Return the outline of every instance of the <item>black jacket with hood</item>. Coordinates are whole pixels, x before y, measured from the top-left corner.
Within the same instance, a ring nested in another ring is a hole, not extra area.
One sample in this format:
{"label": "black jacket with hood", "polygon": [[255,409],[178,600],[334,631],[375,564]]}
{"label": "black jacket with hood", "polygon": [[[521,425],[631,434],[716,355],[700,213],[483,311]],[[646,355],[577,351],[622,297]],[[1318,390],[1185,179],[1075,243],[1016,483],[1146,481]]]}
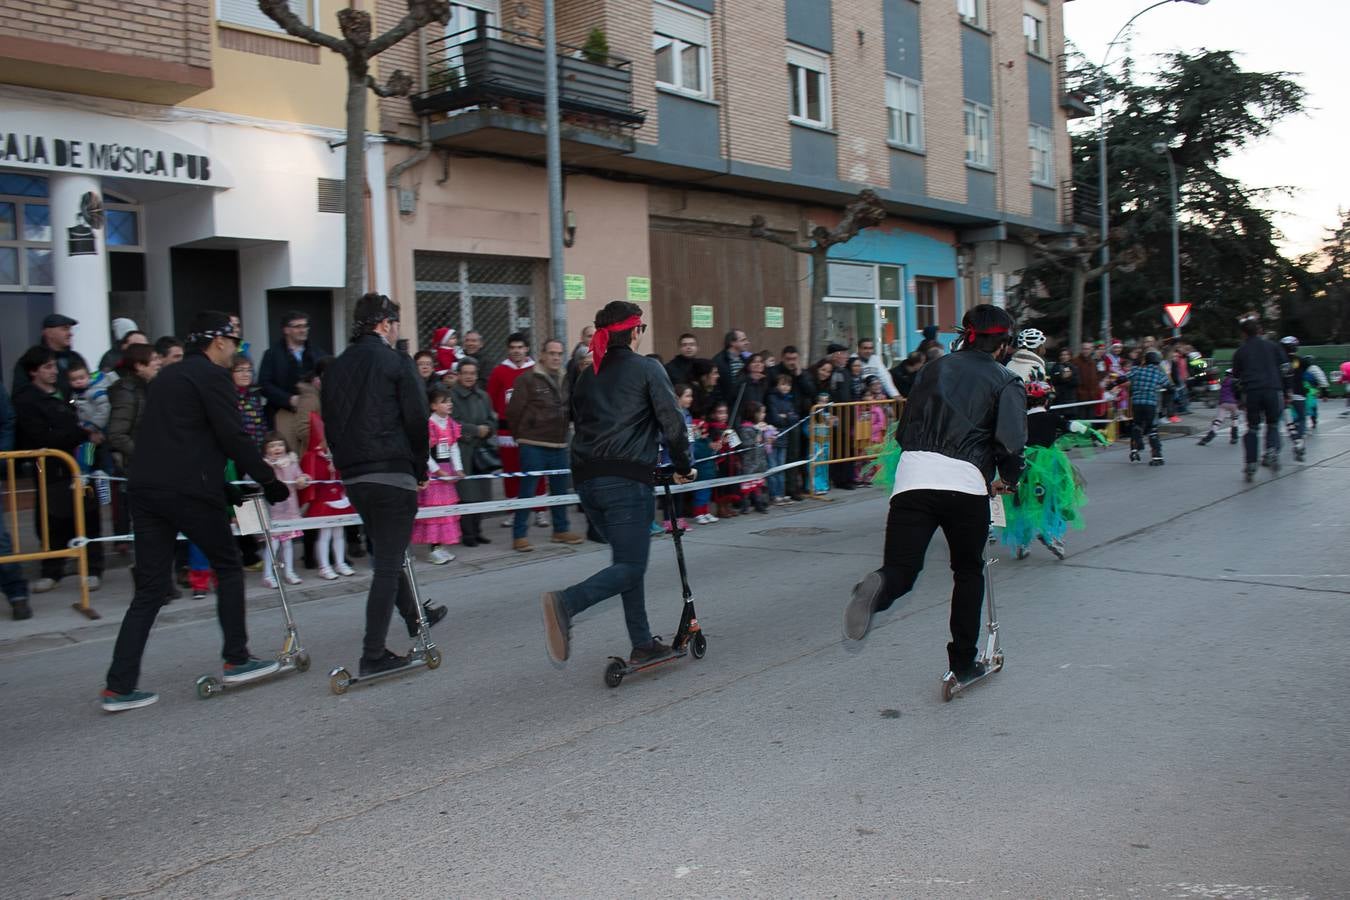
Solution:
{"label": "black jacket with hood", "polygon": [[1024,465],[1023,454],[1027,438],[1026,393],[1021,380],[986,352],[968,348],[928,362],[920,371],[908,398],[897,431],[902,450],[933,452],[974,464],[990,484],[997,475],[1009,487],[1017,482]]}

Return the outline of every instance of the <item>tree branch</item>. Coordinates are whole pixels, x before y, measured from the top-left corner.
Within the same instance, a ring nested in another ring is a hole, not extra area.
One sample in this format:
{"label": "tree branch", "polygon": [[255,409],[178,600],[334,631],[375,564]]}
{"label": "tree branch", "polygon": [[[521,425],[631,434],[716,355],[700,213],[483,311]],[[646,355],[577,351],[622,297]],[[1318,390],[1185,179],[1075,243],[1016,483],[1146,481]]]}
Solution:
{"label": "tree branch", "polygon": [[865,189],[845,207],[843,218],[835,228],[827,232],[819,228],[812,232],[818,247],[825,248],[847,242],[857,235],[862,229],[879,225],[885,221],[887,213],[875,193],[869,189]]}
{"label": "tree branch", "polygon": [[299,19],[290,8],[287,0],[259,0],[258,4],[260,11],[271,19],[288,33],[314,44],[325,47],[346,57],[350,57],[353,49],[347,42],[327,34],[309,26]]}
{"label": "tree branch", "polygon": [[765,219],[760,214],[752,217],[749,232],[751,237],[762,239],[781,245],[795,252],[810,254],[817,248],[811,243],[800,243],[768,229]]}
{"label": "tree branch", "polygon": [[365,84],[378,96],[384,98],[409,96],[413,86],[413,79],[400,69],[396,69],[390,75],[386,85],[382,86],[371,76],[367,75]]}
{"label": "tree branch", "polygon": [[448,25],[450,13],[450,4],[445,0],[408,0],[408,13],[388,31],[369,41],[366,51],[368,58],[376,56],[415,32],[420,28],[434,21]]}

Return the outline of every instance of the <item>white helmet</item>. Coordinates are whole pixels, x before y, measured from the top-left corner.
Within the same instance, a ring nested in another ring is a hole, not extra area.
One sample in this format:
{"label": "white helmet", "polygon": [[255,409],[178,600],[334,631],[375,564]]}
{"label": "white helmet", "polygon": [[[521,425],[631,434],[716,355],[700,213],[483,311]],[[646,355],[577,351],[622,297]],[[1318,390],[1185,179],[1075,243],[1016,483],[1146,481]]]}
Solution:
{"label": "white helmet", "polygon": [[1034,351],[1046,343],[1046,336],[1041,330],[1034,328],[1029,328],[1021,331],[1018,336],[1017,341],[1017,347]]}

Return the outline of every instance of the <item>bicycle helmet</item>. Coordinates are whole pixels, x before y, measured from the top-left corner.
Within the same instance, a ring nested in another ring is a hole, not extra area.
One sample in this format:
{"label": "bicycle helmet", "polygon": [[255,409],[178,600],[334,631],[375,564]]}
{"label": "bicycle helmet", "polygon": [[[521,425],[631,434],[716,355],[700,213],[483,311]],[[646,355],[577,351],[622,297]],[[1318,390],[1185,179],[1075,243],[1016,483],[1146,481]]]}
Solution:
{"label": "bicycle helmet", "polygon": [[1041,330],[1034,328],[1029,328],[1021,331],[1018,336],[1017,341],[1017,346],[1022,349],[1035,350],[1045,344],[1046,340],[1046,336]]}
{"label": "bicycle helmet", "polygon": [[1299,345],[1299,340],[1294,336],[1288,335],[1280,338],[1280,343],[1285,346],[1295,347]]}
{"label": "bicycle helmet", "polygon": [[1198,351],[1192,351],[1187,354],[1187,358],[1193,361],[1202,359],[1202,354]]}
{"label": "bicycle helmet", "polygon": [[1043,400],[1050,395],[1050,386],[1046,383],[1038,381],[1034,381],[1026,384],[1025,389],[1028,400]]}

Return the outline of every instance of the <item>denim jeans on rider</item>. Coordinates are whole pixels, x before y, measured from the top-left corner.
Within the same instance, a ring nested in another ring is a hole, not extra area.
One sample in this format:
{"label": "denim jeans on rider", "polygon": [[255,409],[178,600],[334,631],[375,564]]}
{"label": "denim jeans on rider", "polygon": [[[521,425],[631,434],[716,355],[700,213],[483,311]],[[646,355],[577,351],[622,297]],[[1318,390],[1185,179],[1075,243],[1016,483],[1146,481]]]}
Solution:
{"label": "denim jeans on rider", "polygon": [[636,647],[650,641],[652,637],[645,608],[645,592],[644,581],[650,549],[654,491],[652,485],[616,476],[602,476],[579,483],[577,490],[585,515],[607,540],[611,548],[611,564],[582,582],[562,591],[563,606],[571,617],[616,594],[622,595],[626,623],[632,645]]}
{"label": "denim jeans on rider", "polygon": [[[521,443],[519,447],[521,471],[567,470],[571,467],[567,449],[542,447]],[[553,534],[566,532],[570,529],[566,505],[550,506]],[[530,509],[519,509],[515,512],[513,524],[513,539],[526,538],[528,534]],[[548,495],[561,495],[569,492],[570,475],[566,474],[548,476]],[[520,478],[519,498],[534,498],[536,487],[543,478]]]}
{"label": "denim jeans on rider", "polygon": [[378,483],[347,484],[347,493],[362,521],[372,550],[372,577],[367,600],[363,655],[370,660],[379,659],[385,652],[389,626],[395,605],[406,624],[418,621],[418,611],[403,568],[418,507],[416,491]]}
{"label": "denim jeans on rider", "polygon": [[[16,563],[0,564],[0,589],[11,603],[28,599],[29,595],[27,582],[24,577],[20,564]],[[14,552],[11,537],[4,523],[0,521],[0,557],[7,556]]]}

